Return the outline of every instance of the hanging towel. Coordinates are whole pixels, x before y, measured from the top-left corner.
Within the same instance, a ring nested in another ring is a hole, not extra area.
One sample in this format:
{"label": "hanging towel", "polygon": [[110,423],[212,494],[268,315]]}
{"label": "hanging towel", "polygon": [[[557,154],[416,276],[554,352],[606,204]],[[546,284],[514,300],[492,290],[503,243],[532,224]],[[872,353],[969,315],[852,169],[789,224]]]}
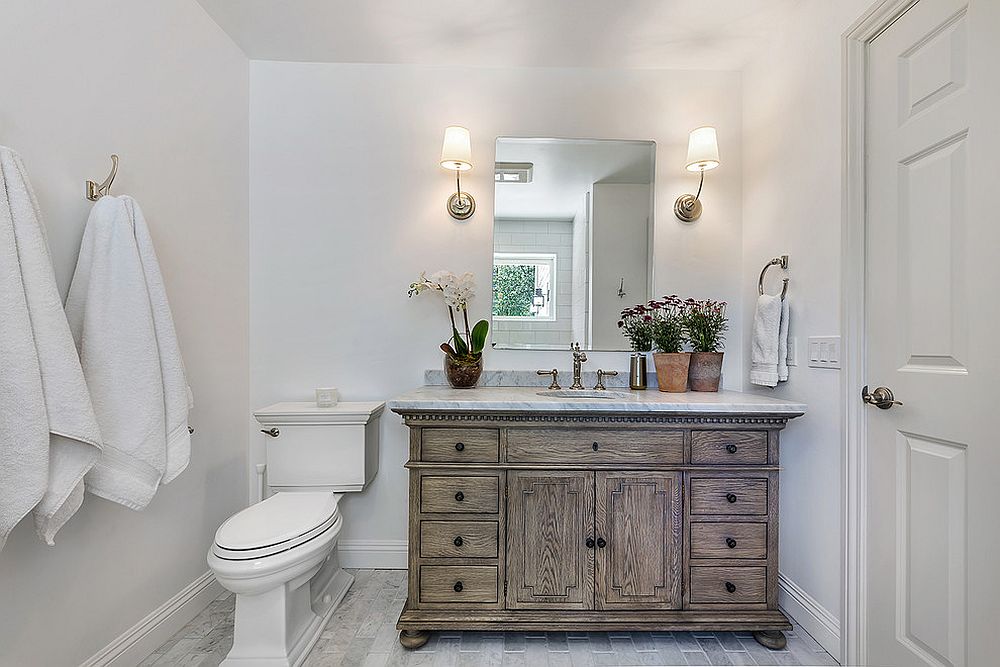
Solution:
{"label": "hanging towel", "polygon": [[[783,314],[787,320],[787,310],[780,296],[764,294],[758,297],[754,318],[752,341],[750,382],[754,384],[771,387],[776,386],[780,378],[779,371],[779,348],[784,347],[787,355],[787,340],[782,344],[780,340],[783,334],[787,339],[787,323],[783,326]],[[787,379],[787,366],[785,366],[785,376]]]}
{"label": "hanging towel", "polygon": [[0,146],[0,549],[15,525],[33,509],[37,534],[51,546],[56,533],[82,504],[85,474],[100,456],[101,437],[79,359],[59,295],[38,204],[19,155],[10,149]]}
{"label": "hanging towel", "polygon": [[789,376],[787,359],[788,355],[789,307],[789,300],[787,297],[781,300],[781,318],[779,327],[778,346],[778,381],[783,382],[787,381]]}
{"label": "hanging towel", "polygon": [[147,227],[139,207],[131,197],[104,196],[95,204],[88,220],[65,309],[77,344],[105,445],[103,455],[86,477],[87,491],[136,510],[142,510],[152,498],[159,484],[171,481],[187,466],[190,452],[188,413],[191,403],[180,352],[163,283]]}

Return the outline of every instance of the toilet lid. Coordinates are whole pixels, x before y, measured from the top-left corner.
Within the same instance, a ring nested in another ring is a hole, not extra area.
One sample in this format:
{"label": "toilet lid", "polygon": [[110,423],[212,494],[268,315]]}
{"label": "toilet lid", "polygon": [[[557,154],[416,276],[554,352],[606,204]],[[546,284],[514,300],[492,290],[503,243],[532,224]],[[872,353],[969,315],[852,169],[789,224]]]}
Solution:
{"label": "toilet lid", "polygon": [[286,551],[323,533],[340,519],[338,508],[339,494],[327,492],[281,492],[234,515],[222,524],[216,533],[215,550],[220,557],[239,560],[256,558]]}

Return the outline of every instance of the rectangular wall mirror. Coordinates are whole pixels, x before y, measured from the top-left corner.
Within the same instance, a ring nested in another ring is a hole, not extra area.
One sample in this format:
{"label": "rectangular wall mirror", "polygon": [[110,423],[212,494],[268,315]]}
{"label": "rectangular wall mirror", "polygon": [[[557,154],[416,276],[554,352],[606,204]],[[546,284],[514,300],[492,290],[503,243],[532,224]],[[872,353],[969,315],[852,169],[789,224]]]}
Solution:
{"label": "rectangular wall mirror", "polygon": [[655,142],[645,141],[500,137],[496,143],[492,331],[493,347],[504,349],[566,349],[575,341],[588,350],[628,350],[628,344],[616,325],[622,308],[650,300],[652,269]]}

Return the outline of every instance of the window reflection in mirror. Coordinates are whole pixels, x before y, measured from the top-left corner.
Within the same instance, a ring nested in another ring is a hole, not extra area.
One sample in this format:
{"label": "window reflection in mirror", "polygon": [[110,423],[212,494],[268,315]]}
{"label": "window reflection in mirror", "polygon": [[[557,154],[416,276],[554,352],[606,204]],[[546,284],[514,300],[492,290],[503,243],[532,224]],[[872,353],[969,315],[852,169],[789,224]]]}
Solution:
{"label": "window reflection in mirror", "polygon": [[652,280],[652,233],[655,143],[644,141],[501,138],[496,144],[492,335],[495,348],[564,349],[577,340],[585,349],[626,350],[629,346],[616,325],[622,308],[649,300]]}

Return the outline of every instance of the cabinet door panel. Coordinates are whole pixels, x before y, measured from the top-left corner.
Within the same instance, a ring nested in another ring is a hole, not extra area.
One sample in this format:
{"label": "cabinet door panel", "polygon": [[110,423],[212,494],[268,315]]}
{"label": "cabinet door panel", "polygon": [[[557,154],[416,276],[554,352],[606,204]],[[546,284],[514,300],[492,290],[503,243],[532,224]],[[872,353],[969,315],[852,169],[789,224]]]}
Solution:
{"label": "cabinet door panel", "polygon": [[540,473],[529,471],[510,471],[508,479],[507,571],[508,575],[507,607],[511,609],[593,609],[593,550],[586,547],[586,540],[593,536],[594,504],[594,473],[585,471],[571,472]]}
{"label": "cabinet door panel", "polygon": [[681,499],[681,472],[598,472],[596,479],[596,534],[598,538],[596,553],[596,605],[598,609],[679,609],[681,605],[683,507]]}

